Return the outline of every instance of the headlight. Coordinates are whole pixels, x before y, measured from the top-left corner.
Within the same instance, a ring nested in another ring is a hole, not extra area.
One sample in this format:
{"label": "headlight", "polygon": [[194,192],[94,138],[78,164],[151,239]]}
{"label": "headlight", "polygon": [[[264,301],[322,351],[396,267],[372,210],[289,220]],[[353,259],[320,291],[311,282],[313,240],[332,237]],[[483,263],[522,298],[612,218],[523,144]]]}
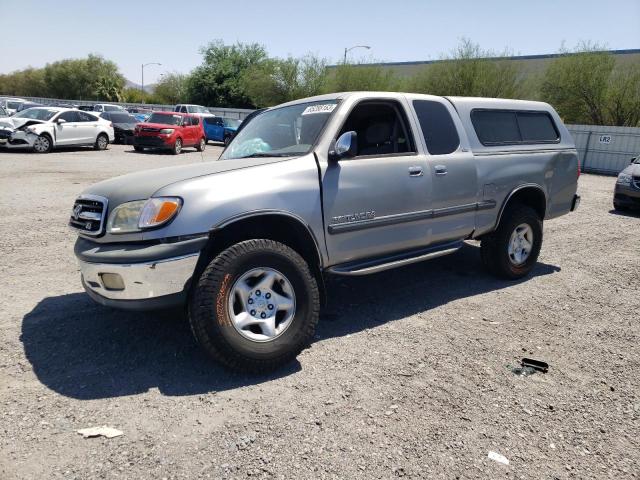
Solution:
{"label": "headlight", "polygon": [[159,133],[162,134],[172,134],[174,131],[174,129],[161,129]]}
{"label": "headlight", "polygon": [[159,197],[146,200],[141,200],[129,202],[120,205],[114,209],[109,218],[107,229],[109,233],[126,233],[137,232],[143,229],[160,226],[175,217],[180,209],[182,204],[181,199],[176,197]]}
{"label": "headlight", "polygon": [[617,179],[616,183],[620,185],[624,185],[628,186],[631,184],[632,176],[628,174],[622,173],[620,173]]}

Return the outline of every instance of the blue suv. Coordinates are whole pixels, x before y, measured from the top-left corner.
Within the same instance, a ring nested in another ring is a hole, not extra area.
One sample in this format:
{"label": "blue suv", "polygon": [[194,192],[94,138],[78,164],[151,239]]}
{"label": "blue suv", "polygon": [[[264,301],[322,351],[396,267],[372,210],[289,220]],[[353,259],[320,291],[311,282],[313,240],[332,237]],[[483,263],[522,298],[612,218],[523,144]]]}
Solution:
{"label": "blue suv", "polygon": [[235,134],[237,129],[241,124],[241,120],[225,117],[215,117],[204,117],[204,128],[207,141],[213,141],[222,142],[226,145],[228,144]]}

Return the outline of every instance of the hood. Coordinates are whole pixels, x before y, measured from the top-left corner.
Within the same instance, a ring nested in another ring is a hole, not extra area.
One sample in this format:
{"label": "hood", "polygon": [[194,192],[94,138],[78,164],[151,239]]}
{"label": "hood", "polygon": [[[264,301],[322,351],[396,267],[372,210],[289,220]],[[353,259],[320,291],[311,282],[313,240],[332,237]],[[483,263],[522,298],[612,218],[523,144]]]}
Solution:
{"label": "hood", "polygon": [[122,203],[130,201],[146,199],[150,197],[157,191],[162,188],[178,182],[204,176],[218,174],[225,172],[274,162],[283,161],[283,158],[260,158],[225,160],[162,168],[137,172],[117,177],[97,183],[81,193],[103,196],[109,200],[109,210]]}
{"label": "hood", "polygon": [[0,118],[0,127],[6,127],[14,129],[17,129],[21,127],[26,126],[37,124],[46,123],[45,121],[26,118],[5,117],[7,118]]}
{"label": "hood", "polygon": [[142,122],[140,123],[136,123],[142,128],[153,128],[157,129],[176,128],[181,128],[181,127],[174,125],[169,124],[153,123]]}
{"label": "hood", "polygon": [[623,172],[631,175],[635,177],[640,177],[640,163],[633,163],[635,164],[631,164],[624,169]]}

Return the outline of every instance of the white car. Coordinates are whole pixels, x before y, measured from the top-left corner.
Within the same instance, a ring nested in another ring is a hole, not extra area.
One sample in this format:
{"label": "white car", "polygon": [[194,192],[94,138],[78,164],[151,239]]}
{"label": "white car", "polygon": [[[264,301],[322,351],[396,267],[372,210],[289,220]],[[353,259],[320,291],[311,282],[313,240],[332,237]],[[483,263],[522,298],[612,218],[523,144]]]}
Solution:
{"label": "white car", "polygon": [[7,114],[11,116],[11,115],[15,114],[17,110],[23,103],[27,103],[28,101],[24,99],[18,98],[0,98],[0,107],[3,107]]}
{"label": "white car", "polygon": [[203,117],[211,117],[215,116],[205,107],[199,105],[189,104],[179,104],[174,107],[174,112],[186,113],[193,114]]}
{"label": "white car", "polygon": [[12,117],[0,118],[0,147],[12,149],[31,149],[38,153],[48,153],[54,148],[72,146],[91,146],[98,150],[105,150],[109,143],[114,141],[114,130],[111,122],[90,113],[74,109],[51,107],[36,107],[21,111]]}
{"label": "white car", "polygon": [[105,112],[125,112],[126,110],[122,107],[118,105],[106,104],[95,104],[93,107],[93,111],[96,112],[100,113]]}

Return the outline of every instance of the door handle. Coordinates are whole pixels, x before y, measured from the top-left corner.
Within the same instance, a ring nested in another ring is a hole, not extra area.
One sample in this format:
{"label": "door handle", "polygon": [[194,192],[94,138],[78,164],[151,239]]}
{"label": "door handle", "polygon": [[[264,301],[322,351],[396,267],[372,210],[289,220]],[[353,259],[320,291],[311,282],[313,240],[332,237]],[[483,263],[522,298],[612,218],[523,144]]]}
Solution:
{"label": "door handle", "polygon": [[442,165],[437,165],[433,168],[435,169],[435,174],[441,176],[448,174],[446,166]]}
{"label": "door handle", "polygon": [[422,167],[418,166],[412,166],[408,168],[409,174],[411,176],[421,176],[423,175],[423,171]]}

